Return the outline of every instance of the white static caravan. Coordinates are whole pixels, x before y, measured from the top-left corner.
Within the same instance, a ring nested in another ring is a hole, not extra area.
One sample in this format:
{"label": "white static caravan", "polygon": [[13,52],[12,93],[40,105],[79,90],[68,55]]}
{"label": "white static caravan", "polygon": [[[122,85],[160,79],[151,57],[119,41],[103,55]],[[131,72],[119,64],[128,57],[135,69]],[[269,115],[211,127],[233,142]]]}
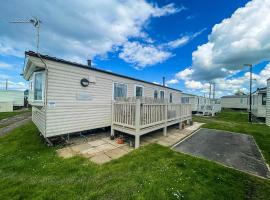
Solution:
{"label": "white static caravan", "polygon": [[193,94],[183,93],[181,99],[181,103],[187,103],[191,104],[192,112],[199,112],[201,111],[201,107],[202,105],[206,105],[210,104],[210,99],[205,97],[194,95]]}
{"label": "white static caravan", "polygon": [[252,94],[252,105],[251,109],[252,115],[253,115],[259,118],[265,118],[266,116],[266,103],[267,93],[267,89],[266,87],[264,88],[259,88],[253,93]]}
{"label": "white static caravan", "polygon": [[241,109],[246,110],[248,107],[248,96],[246,95],[228,95],[230,96],[225,96],[221,97],[221,101],[220,99],[221,104],[221,108],[237,109]]}
{"label": "white static caravan", "polygon": [[0,112],[12,112],[13,110],[13,104],[10,100],[9,102],[0,102]]}
{"label": "white static caravan", "polygon": [[9,90],[0,90],[0,112],[11,112],[13,111],[13,107],[23,107],[24,105],[24,93],[23,91]]}
{"label": "white static caravan", "polygon": [[[119,116],[112,116],[112,111],[118,111],[112,107],[115,107],[114,100],[120,98],[135,97],[147,97],[155,99],[167,99],[172,104],[176,104],[180,105],[182,92],[179,90],[159,85],[129,77],[94,68],[89,66],[71,62],[44,55],[37,54],[33,52],[26,52],[26,60],[24,68],[24,78],[29,81],[29,104],[33,105],[32,112],[32,119],[44,137],[46,138],[93,129],[111,126],[113,121],[120,120]],[[125,121],[132,122],[132,125],[124,125],[121,127],[133,127],[134,116],[130,114],[131,120]],[[115,115],[126,116],[128,111],[125,106],[125,113],[114,112]],[[163,118],[156,122],[157,125],[160,121],[164,122]],[[187,119],[191,119],[191,114],[189,114]],[[144,118],[140,121],[145,123]],[[129,110],[134,111],[134,107]],[[118,121],[114,123],[122,124]],[[117,126],[114,126],[115,130],[117,130]],[[146,123],[143,127],[147,127]]]}
{"label": "white static caravan", "polygon": [[266,107],[266,125],[270,126],[270,77],[267,81],[267,92]]}
{"label": "white static caravan", "polygon": [[206,97],[199,96],[191,94],[185,93],[183,93],[181,99],[181,103],[185,104],[186,103],[191,104],[191,108],[193,113],[201,113],[204,115],[210,115],[214,116],[216,113],[221,111],[220,103],[218,99],[213,100]]}
{"label": "white static caravan", "polygon": [[20,107],[24,106],[24,91],[10,90],[0,90],[0,101],[3,102],[12,102],[13,104],[13,106],[17,106]]}

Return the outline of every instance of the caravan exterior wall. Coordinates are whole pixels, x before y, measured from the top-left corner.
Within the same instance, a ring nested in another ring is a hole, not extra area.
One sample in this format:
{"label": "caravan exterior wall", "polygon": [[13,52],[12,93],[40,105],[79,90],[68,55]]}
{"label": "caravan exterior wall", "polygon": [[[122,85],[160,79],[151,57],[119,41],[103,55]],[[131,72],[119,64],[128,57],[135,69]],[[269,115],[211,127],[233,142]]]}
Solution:
{"label": "caravan exterior wall", "polygon": [[[111,125],[111,112],[112,102],[114,98],[114,92],[126,93],[126,97],[133,97],[137,94],[141,94],[145,97],[163,96],[175,103],[180,103],[181,97],[181,91],[153,84],[135,80],[103,72],[89,68],[81,68],[73,65],[44,59],[46,63],[48,71],[47,75],[40,69],[44,69],[44,65],[37,57],[30,57],[30,67],[38,67],[38,72],[33,71],[30,77],[30,84],[29,103],[33,105],[32,117],[33,121],[37,126],[39,130],[45,137],[49,137],[109,126]],[[34,95],[33,90],[35,87],[35,82],[47,86],[38,94]],[[90,81],[89,86],[83,87],[80,82],[85,78]],[[34,100],[39,98],[41,95],[45,97],[40,101]],[[25,74],[30,73],[28,68]],[[44,77],[39,79],[38,77]],[[42,75],[37,74],[42,73]]]}
{"label": "caravan exterior wall", "polygon": [[257,117],[265,118],[266,116],[266,88],[260,88],[262,89],[257,89],[257,91],[252,94],[252,108],[251,110],[253,115]]}
{"label": "caravan exterior wall", "polygon": [[270,77],[267,81],[267,93],[266,108],[266,125],[270,126]]}
{"label": "caravan exterior wall", "polygon": [[238,109],[247,109],[248,105],[248,99],[246,95],[234,95],[230,96],[227,96],[221,97],[221,108],[225,108]]}
{"label": "caravan exterior wall", "polygon": [[23,91],[7,90],[0,90],[0,101],[3,102],[12,102],[13,104],[13,106],[24,106],[24,93]]}
{"label": "caravan exterior wall", "polygon": [[12,112],[13,110],[13,102],[0,102],[0,112]]}

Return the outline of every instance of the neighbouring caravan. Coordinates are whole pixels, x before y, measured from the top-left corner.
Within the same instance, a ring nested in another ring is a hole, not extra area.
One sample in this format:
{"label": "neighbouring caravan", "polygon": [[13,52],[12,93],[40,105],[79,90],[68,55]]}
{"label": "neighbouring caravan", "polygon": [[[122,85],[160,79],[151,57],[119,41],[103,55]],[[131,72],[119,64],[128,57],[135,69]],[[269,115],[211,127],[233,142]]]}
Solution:
{"label": "neighbouring caravan", "polygon": [[259,118],[265,118],[266,116],[266,103],[267,93],[267,89],[266,87],[264,88],[259,88],[253,93],[252,94],[252,102],[251,109],[252,115],[253,115]]}
{"label": "neighbouring caravan", "polygon": [[[91,66],[75,63],[29,51],[26,54],[26,60],[23,74],[25,79],[29,81],[29,102],[32,106],[32,119],[45,138],[110,126],[115,122],[112,133],[117,129],[118,125],[124,133],[126,131],[122,128],[129,128],[128,132],[135,127],[138,131],[138,123],[143,123],[143,128],[149,128],[146,130],[154,130],[153,125],[156,128],[164,128],[164,119],[157,111],[167,108],[166,104],[149,104],[142,102],[138,104],[138,99],[147,98],[165,100],[167,99],[170,106],[176,105],[179,109],[166,112],[166,119],[172,117],[179,123],[183,120],[191,120],[191,116],[190,105],[184,106],[180,105],[182,92],[179,90],[125,76],[91,67]],[[127,99],[129,97],[137,100],[134,102],[119,102],[113,103],[118,99]],[[142,133],[136,134],[130,133],[136,136],[136,142]],[[136,104],[142,108],[137,110]],[[182,112],[186,112],[186,116],[182,116]],[[156,117],[148,121],[151,116]],[[138,142],[134,145],[138,148]],[[144,111],[144,106],[148,107]],[[140,111],[140,116],[136,113]],[[136,119],[141,116],[141,120]],[[157,126],[162,123],[162,126]]]}
{"label": "neighbouring caravan", "polygon": [[181,99],[181,103],[187,103],[191,104],[191,108],[193,113],[201,113],[204,115],[210,115],[214,116],[216,113],[221,111],[219,99],[215,99],[215,100],[204,97],[186,93],[183,93]]}
{"label": "neighbouring caravan", "polygon": [[197,113],[195,112],[200,112],[202,104],[203,105],[210,104],[210,99],[205,97],[195,95],[186,93],[183,93],[181,99],[181,103],[187,103],[191,104],[192,110],[192,112]]}
{"label": "neighbouring caravan", "polygon": [[13,108],[16,107],[23,107],[24,105],[24,93],[23,91],[7,90],[0,90],[0,100],[1,108],[2,108],[0,112],[9,112],[13,111]]}
{"label": "neighbouring caravan", "polygon": [[0,102],[0,112],[12,112],[13,110],[13,102],[9,101],[10,102],[7,101],[5,102]]}
{"label": "neighbouring caravan", "polygon": [[248,107],[248,95],[244,95],[245,94],[241,95],[233,95],[225,96],[221,97],[221,108],[239,109],[246,110]]}
{"label": "neighbouring caravan", "polygon": [[266,123],[269,127],[270,125],[270,77],[267,81],[267,92],[266,107]]}

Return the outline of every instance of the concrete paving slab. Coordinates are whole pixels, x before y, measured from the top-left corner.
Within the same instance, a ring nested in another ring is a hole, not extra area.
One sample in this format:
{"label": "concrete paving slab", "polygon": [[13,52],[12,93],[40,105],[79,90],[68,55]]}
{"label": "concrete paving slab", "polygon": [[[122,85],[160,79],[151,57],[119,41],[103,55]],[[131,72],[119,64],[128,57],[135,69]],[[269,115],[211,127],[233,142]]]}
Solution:
{"label": "concrete paving slab", "polygon": [[103,164],[112,160],[110,157],[103,153],[99,153],[101,154],[98,154],[90,158],[91,161],[96,163],[97,164]]}
{"label": "concrete paving slab", "polygon": [[103,144],[99,146],[98,146],[95,148],[99,151],[104,151],[111,150],[117,148],[117,147],[111,144],[107,143]]}
{"label": "concrete paving slab", "polygon": [[88,145],[89,143],[92,147],[96,147],[102,145],[106,143],[104,140],[100,139],[99,139],[97,140],[96,140],[88,142]]}
{"label": "concrete paving slab", "polygon": [[128,151],[126,151],[120,148],[115,148],[117,149],[110,150],[105,152],[106,155],[113,159],[116,159],[121,157],[128,153]]}
{"label": "concrete paving slab", "polygon": [[214,161],[233,168],[262,177],[269,178],[270,174],[267,165],[264,160],[252,136],[242,134],[216,130],[202,128],[190,137],[183,141],[179,144],[174,147],[175,150],[181,152]]}
{"label": "concrete paving slab", "polygon": [[82,144],[72,146],[71,149],[76,152],[80,152],[79,153],[86,150],[91,148],[92,146],[90,144],[86,143],[82,143]]}

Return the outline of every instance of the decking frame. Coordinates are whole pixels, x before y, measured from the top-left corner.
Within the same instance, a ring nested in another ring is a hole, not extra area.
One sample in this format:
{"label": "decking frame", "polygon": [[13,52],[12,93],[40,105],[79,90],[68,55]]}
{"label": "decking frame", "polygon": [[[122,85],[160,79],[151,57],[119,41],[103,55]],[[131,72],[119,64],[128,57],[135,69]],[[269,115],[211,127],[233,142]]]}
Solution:
{"label": "decking frame", "polygon": [[115,130],[129,134],[135,136],[135,148],[138,148],[140,145],[140,136],[159,129],[163,129],[163,133],[166,137],[167,131],[167,127],[174,124],[179,124],[179,128],[182,129],[182,123],[186,121],[188,124],[192,119],[191,108],[191,104],[175,104],[164,102],[146,102],[141,99],[137,99],[134,101],[112,101],[112,114],[111,135],[114,136]]}

